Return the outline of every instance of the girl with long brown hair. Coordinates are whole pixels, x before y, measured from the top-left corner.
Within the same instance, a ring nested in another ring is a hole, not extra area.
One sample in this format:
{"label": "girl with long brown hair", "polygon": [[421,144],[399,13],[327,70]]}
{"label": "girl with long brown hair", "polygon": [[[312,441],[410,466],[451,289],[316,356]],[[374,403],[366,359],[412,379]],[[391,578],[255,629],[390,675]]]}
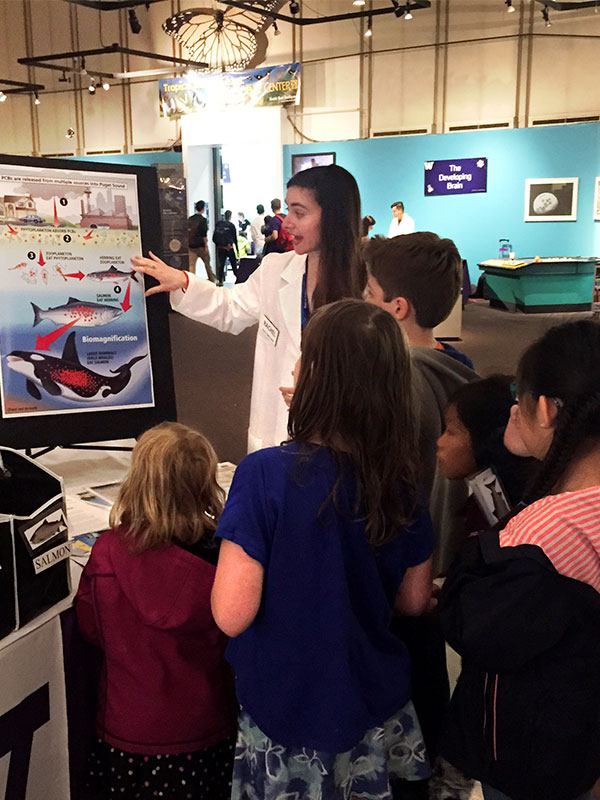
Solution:
{"label": "girl with long brown hair", "polygon": [[223,540],[212,597],[213,612],[218,626],[232,638],[226,656],[235,669],[240,706],[232,799],[281,796],[391,799],[389,779],[421,780],[429,774],[420,728],[410,698],[407,648],[388,630],[392,612],[417,616],[430,606],[432,533],[428,514],[420,508],[416,483],[417,470],[410,383],[410,356],[401,330],[390,314],[358,300],[344,300],[322,307],[313,314],[305,330],[297,386],[291,403],[288,444],[250,454],[239,466],[216,535]]}
{"label": "girl with long brown hair", "polygon": [[175,800],[195,796],[221,800],[229,799],[236,708],[229,670],[223,658],[226,640],[215,624],[210,608],[210,595],[219,551],[213,536],[225,497],[216,480],[216,455],[204,435],[178,423],[164,423],[143,433],[134,449],[131,468],[109,517],[112,529],[101,534],[83,571],[76,603],[81,632],[102,650],[103,658],[96,723],[98,740],[90,760],[89,798],[119,796],[149,800],[160,794]]}

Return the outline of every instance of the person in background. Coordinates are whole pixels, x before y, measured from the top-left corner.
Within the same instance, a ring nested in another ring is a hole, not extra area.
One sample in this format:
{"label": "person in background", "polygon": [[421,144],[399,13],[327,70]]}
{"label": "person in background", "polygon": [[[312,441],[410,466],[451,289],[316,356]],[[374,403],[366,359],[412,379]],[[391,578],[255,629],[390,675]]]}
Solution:
{"label": "person in background", "polygon": [[237,277],[237,233],[235,225],[231,221],[232,212],[228,209],[224,214],[224,218],[216,223],[213,235],[213,241],[216,246],[217,260],[217,286],[223,286],[225,280],[226,268],[226,263],[228,259],[234,274]]}
{"label": "person in background", "polygon": [[312,312],[320,306],[344,297],[359,297],[364,285],[364,271],[360,255],[360,197],[356,181],[348,171],[337,165],[307,169],[296,174],[288,181],[286,197],[289,212],[284,225],[293,242],[293,252],[270,254],[245,282],[228,289],[220,289],[188,273],[174,270],[150,252],[150,258],[132,257],[133,269],[154,277],[158,282],[146,294],[169,291],[172,307],[191,318],[230,333],[238,333],[258,321],[259,330],[256,340],[248,444],[249,451],[278,444],[286,437],[288,410],[279,388],[290,383],[289,376],[300,354],[301,332]]}
{"label": "person in background", "polygon": [[250,221],[245,217],[245,213],[241,210],[238,214],[238,232],[247,238],[246,232],[250,225]]}
{"label": "person in background", "polygon": [[271,207],[273,214],[269,223],[265,230],[265,243],[263,251],[264,255],[274,252],[283,253],[293,249],[293,245],[291,239],[283,225],[286,216],[281,211],[281,202],[278,198],[274,198],[271,202]]}
{"label": "person in background", "polygon": [[404,205],[402,201],[397,201],[391,205],[393,218],[388,231],[388,238],[392,238],[401,235],[415,233],[415,224],[414,219],[404,212]]}
{"label": "person in background", "polygon": [[367,215],[362,218],[362,241],[364,242],[369,240],[369,235],[373,228],[376,223],[376,221],[371,215]]}
{"label": "person in background", "polygon": [[238,466],[217,534],[223,540],[211,602],[216,622],[232,639],[226,655],[235,670],[237,691],[241,706],[231,800],[252,797],[319,797],[335,800],[358,797],[368,800],[391,800],[389,779],[417,780],[430,774],[420,729],[410,698],[410,666],[405,646],[388,631],[391,613],[419,615],[431,605],[430,557],[433,537],[428,513],[419,506],[410,380],[410,358],[402,332],[389,315],[358,300],[343,300],[317,309],[304,331],[297,385],[289,411],[289,443],[250,454]]}
{"label": "person in background", "polygon": [[259,204],[256,208],[257,216],[252,221],[250,225],[250,237],[254,247],[254,255],[261,255],[264,247],[265,239],[262,229],[265,224],[265,212],[263,204]]}
{"label": "person in background", "polygon": [[262,230],[263,234],[263,238],[267,233],[268,231],[268,227],[270,223],[273,218],[271,215],[265,215],[264,220],[264,224],[261,230]]}
{"label": "person in background", "polygon": [[209,442],[199,433],[179,423],[163,423],[143,433],[133,451],[131,467],[109,516],[112,529],[100,534],[82,574],[75,602],[81,633],[102,650],[103,662],[96,721],[98,740],[90,761],[89,798],[125,797],[152,800],[159,795],[178,800],[194,796],[228,800],[230,793],[236,710],[230,670],[223,657],[227,638],[217,629],[209,606],[219,549],[214,533],[223,506],[224,494],[216,482],[216,456]]}
{"label": "person in background", "polygon": [[215,284],[216,278],[211,268],[210,259],[210,255],[207,242],[208,228],[207,220],[204,213],[206,205],[205,201],[201,200],[195,203],[195,211],[197,212],[188,219],[188,246],[189,268],[190,272],[195,273],[196,269],[196,261],[199,256],[202,260],[205,267],[208,279]]}
{"label": "person in background", "polygon": [[471,537],[449,574],[441,593],[440,609],[443,627],[450,645],[462,656],[462,670],[451,704],[441,750],[446,760],[481,782],[485,800],[569,800],[592,797],[591,789],[600,776],[600,486],[600,324],[590,319],[566,323],[551,329],[522,354],[517,371],[517,404],[513,406],[503,442],[516,455],[534,457],[542,463],[534,483],[526,497],[527,507],[508,521]]}

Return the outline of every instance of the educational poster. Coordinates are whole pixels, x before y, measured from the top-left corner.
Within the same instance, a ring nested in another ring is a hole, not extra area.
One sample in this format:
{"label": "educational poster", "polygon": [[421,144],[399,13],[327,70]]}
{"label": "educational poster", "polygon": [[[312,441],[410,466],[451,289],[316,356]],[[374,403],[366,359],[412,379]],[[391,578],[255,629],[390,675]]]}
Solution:
{"label": "educational poster", "polygon": [[130,269],[130,256],[141,254],[136,175],[0,165],[0,270],[3,294],[0,322],[0,386],[3,417],[9,417],[136,408],[154,405],[143,278]]}

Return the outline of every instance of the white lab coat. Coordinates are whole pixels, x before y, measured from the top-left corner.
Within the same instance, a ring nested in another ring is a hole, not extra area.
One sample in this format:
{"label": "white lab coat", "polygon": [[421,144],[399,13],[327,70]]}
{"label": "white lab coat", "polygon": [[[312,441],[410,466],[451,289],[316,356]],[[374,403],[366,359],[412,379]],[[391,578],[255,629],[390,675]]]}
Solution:
{"label": "white lab coat", "polygon": [[184,292],[178,290],[171,293],[170,300],[173,309],[192,319],[205,323],[222,331],[237,334],[254,323],[259,322],[256,343],[248,438],[248,452],[276,445],[287,438],[288,409],[279,390],[279,386],[292,386],[291,372],[300,355],[302,278],[306,267],[306,256],[299,256],[292,251],[281,254],[268,254],[257,270],[251,274],[246,282],[229,288],[222,288],[189,273],[189,288]]}
{"label": "white lab coat", "polygon": [[388,238],[393,238],[399,235],[409,234],[415,232],[415,224],[414,219],[405,213],[400,221],[395,217],[393,218],[388,231]]}

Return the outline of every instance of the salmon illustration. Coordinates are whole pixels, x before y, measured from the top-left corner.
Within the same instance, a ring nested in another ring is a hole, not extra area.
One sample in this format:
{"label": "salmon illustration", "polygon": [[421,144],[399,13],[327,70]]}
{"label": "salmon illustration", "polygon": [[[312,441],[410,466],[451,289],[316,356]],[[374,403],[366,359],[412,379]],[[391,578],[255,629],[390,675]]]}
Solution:
{"label": "salmon illustration", "polygon": [[88,273],[87,278],[97,281],[123,281],[129,279],[130,277],[137,282],[139,282],[136,274],[133,270],[129,271],[122,271],[117,269],[112,265],[108,270],[104,270]]}
{"label": "salmon illustration", "polygon": [[30,539],[31,545],[38,545],[48,540],[57,534],[67,530],[67,527],[61,510],[51,515],[41,522],[34,531]]}
{"label": "salmon illustration", "polygon": [[79,300],[70,296],[65,304],[44,310],[32,302],[31,303],[34,313],[34,327],[41,323],[44,319],[48,319],[56,325],[63,325],[77,320],[75,327],[94,327],[106,325],[118,318],[123,314],[122,308],[114,306]]}
{"label": "salmon illustration", "polygon": [[121,393],[130,382],[132,366],[145,358],[147,354],[137,356],[114,370],[110,370],[111,375],[102,375],[91,370],[81,364],[76,347],[75,332],[71,332],[66,340],[63,352],[60,358],[40,352],[15,350],[6,356],[8,368],[24,375],[27,379],[26,386],[28,393],[37,400],[41,400],[42,395],[38,386],[53,397],[64,397],[72,400],[89,402]]}

